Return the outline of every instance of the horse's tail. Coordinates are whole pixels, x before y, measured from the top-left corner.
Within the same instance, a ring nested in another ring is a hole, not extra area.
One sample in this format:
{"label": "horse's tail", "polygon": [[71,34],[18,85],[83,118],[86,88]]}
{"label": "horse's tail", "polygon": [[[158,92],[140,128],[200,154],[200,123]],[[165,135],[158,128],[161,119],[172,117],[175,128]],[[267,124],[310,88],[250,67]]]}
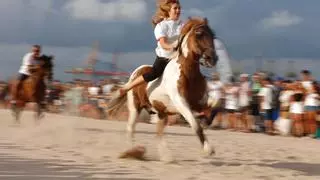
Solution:
{"label": "horse's tail", "polygon": [[[108,103],[107,111],[108,115],[112,116],[117,114],[126,103],[127,101],[127,95],[121,96],[120,97],[119,91],[116,91],[111,99]],[[140,70],[145,67],[151,67],[148,65],[142,65],[135,69],[135,70],[130,76],[128,81],[125,85],[131,82],[140,75],[139,70]]]}
{"label": "horse's tail", "polygon": [[123,106],[127,101],[127,97],[126,95],[122,96],[119,96],[117,91],[116,94],[111,99],[108,103],[107,109],[107,113],[109,116],[113,116],[117,114],[121,109]]}

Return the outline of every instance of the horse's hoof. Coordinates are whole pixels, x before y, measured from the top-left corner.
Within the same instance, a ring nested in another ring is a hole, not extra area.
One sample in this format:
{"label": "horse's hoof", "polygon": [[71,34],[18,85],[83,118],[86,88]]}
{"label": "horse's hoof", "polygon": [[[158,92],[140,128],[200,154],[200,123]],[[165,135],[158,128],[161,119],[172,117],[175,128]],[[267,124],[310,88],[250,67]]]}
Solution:
{"label": "horse's hoof", "polygon": [[204,151],[207,156],[211,156],[215,154],[215,151],[213,147],[211,146],[210,145],[208,142],[205,142],[203,147]]}
{"label": "horse's hoof", "polygon": [[175,160],[172,155],[171,152],[167,146],[166,142],[163,140],[162,139],[158,145],[158,150],[160,161],[166,163],[173,163]]}
{"label": "horse's hoof", "polygon": [[19,120],[15,120],[17,121],[14,121],[13,127],[19,127],[21,124]]}
{"label": "horse's hoof", "polygon": [[39,119],[38,117],[39,120],[44,118],[45,116],[46,115],[43,114],[39,115]]}

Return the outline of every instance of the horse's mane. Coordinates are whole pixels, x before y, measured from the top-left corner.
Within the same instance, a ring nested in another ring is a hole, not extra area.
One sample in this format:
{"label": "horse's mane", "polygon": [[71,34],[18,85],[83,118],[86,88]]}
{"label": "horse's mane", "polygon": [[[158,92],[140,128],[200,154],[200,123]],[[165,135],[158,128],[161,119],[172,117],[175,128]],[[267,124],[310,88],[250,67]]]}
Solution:
{"label": "horse's mane", "polygon": [[53,78],[53,65],[54,67],[52,60],[53,60],[53,56],[43,55],[42,54],[39,58],[39,60],[44,62],[44,65],[43,63],[42,68],[47,69],[49,71],[48,78],[50,80],[54,79]]}
{"label": "horse's mane", "polygon": [[193,27],[203,26],[207,26],[209,33],[211,33],[215,38],[215,34],[214,32],[208,25],[207,19],[206,19],[199,17],[189,17],[185,24],[183,26],[179,37],[178,42],[176,49],[176,50],[173,54],[170,59],[172,59],[178,57],[181,53],[181,48],[183,41],[187,34],[191,31]]}

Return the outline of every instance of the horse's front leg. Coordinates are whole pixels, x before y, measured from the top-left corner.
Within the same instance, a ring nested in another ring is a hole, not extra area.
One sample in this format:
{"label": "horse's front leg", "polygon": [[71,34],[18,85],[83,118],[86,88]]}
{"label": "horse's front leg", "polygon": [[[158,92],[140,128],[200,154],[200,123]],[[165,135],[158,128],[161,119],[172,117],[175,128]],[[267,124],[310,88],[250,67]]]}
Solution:
{"label": "horse's front leg", "polygon": [[20,119],[22,108],[17,106],[15,103],[13,106],[12,104],[11,110],[12,108],[12,113],[14,117],[15,123],[20,124]]}
{"label": "horse's front leg", "polygon": [[166,162],[170,162],[174,161],[174,160],[170,151],[167,145],[166,141],[163,137],[164,133],[164,130],[166,126],[168,120],[168,116],[167,115],[163,115],[155,114],[153,118],[155,118],[157,122],[157,130],[158,148],[159,156],[161,161]]}
{"label": "horse's front leg", "polygon": [[42,102],[38,102],[37,104],[36,102],[36,105],[35,114],[36,112],[35,116],[35,120],[37,121],[43,118],[44,116],[43,111],[44,113],[45,104]]}
{"label": "horse's front leg", "polygon": [[204,151],[207,155],[212,155],[216,152],[214,150],[209,143],[203,131],[203,129],[200,125],[199,121],[197,121],[188,105],[185,100],[185,99],[177,95],[173,98],[173,102],[176,107],[182,115],[190,125],[193,130],[197,135],[200,141]]}
{"label": "horse's front leg", "polygon": [[127,95],[128,101],[128,103],[127,104],[129,113],[127,127],[127,139],[130,146],[133,146],[134,144],[134,137],[135,129],[137,121],[137,119],[139,115],[139,111],[137,107],[135,106],[134,101],[133,92],[131,91],[129,91]]}

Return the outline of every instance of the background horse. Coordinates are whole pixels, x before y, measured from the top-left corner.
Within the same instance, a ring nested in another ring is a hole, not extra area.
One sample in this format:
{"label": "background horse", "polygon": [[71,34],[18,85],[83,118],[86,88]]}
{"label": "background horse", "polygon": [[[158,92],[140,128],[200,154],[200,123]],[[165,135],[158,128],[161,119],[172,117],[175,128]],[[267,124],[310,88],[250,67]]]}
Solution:
{"label": "background horse", "polygon": [[10,92],[11,98],[16,98],[16,105],[11,107],[14,116],[16,121],[19,122],[20,115],[22,110],[26,104],[31,102],[36,103],[36,113],[35,117],[37,121],[40,118],[45,107],[45,94],[46,88],[45,79],[51,81],[53,77],[53,66],[52,59],[53,61],[53,56],[42,55],[38,60],[38,65],[34,65],[30,67],[31,75],[29,78],[24,81],[20,89],[16,93],[17,80],[13,80],[9,82]]}
{"label": "background horse", "polygon": [[[208,99],[207,88],[207,83],[205,78],[201,73],[200,68],[200,64],[210,67],[214,67],[218,59],[216,53],[213,41],[215,37],[214,33],[210,28],[207,19],[197,18],[189,18],[183,28],[179,37],[177,50],[172,57],[161,77],[147,84],[141,85],[128,92],[127,96],[116,98],[110,102],[108,111],[110,115],[116,114],[117,110],[128,101],[129,117],[127,131],[132,144],[134,135],[136,120],[143,107],[157,113],[152,117],[157,119],[157,135],[161,141],[159,145],[163,145],[163,132],[168,116],[172,114],[181,114],[190,125],[199,138],[204,151],[210,155],[214,153],[214,151],[209,144],[207,139],[204,134],[203,130],[195,116],[195,112],[200,112],[209,107],[211,100]],[[132,81],[140,75],[151,70],[152,66],[144,65],[137,68],[130,77],[129,81]]]}

